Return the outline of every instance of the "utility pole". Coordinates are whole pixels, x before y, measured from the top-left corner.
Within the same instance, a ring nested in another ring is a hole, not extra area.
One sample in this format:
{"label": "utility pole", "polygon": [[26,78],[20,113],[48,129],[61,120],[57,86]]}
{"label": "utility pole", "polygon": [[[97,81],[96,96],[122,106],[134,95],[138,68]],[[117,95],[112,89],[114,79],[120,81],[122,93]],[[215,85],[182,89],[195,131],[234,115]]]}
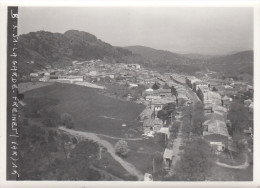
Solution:
{"label": "utility pole", "polygon": [[165,146],[166,148],[167,140],[167,134],[165,134]]}
{"label": "utility pole", "polygon": [[154,157],[153,160],[153,175],[155,172],[155,166]]}
{"label": "utility pole", "polygon": [[99,160],[101,160],[102,156],[102,147],[100,145],[99,150]]}
{"label": "utility pole", "polygon": [[154,108],[154,120],[156,116],[155,111],[155,105]]}

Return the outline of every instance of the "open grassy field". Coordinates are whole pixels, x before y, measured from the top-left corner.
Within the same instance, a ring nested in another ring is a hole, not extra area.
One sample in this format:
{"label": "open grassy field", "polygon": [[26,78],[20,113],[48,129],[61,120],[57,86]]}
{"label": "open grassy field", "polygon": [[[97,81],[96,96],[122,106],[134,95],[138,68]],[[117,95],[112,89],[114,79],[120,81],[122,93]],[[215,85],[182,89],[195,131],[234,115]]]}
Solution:
{"label": "open grassy field", "polygon": [[210,176],[213,180],[218,181],[252,181],[253,173],[253,167],[251,164],[248,168],[244,169],[232,169],[219,166],[215,165],[213,165],[212,168],[212,172],[213,172],[211,176]]}
{"label": "open grassy field", "polygon": [[42,87],[49,86],[47,85],[51,85],[54,83],[48,82],[49,83],[45,82],[22,82],[24,83],[19,83],[18,85],[18,89],[19,93],[23,93],[30,90],[36,89]]}
{"label": "open grassy field", "polygon": [[[135,165],[135,167],[143,173],[152,173],[152,166],[153,158],[155,154],[155,152],[160,152],[163,156],[164,149],[152,138],[146,138],[148,139],[140,140],[127,140],[128,148],[129,148],[129,152],[127,155],[124,159],[130,163]],[[108,141],[112,144],[114,145],[118,140],[104,137],[101,137],[104,139]]]}
{"label": "open grassy field", "polygon": [[159,144],[155,142],[153,138],[148,139],[150,140],[131,141],[127,141],[130,151],[127,156],[126,160],[131,163],[135,165],[137,169],[144,173],[152,173],[153,157],[154,159],[155,152],[160,152],[163,156],[164,149]]}
{"label": "open grassy field", "polygon": [[[125,101],[118,100],[110,97],[105,96],[99,93],[96,89],[74,85],[62,83],[56,83],[49,86],[43,87],[29,91],[24,93],[25,97],[24,99],[27,104],[30,105],[30,101],[34,98],[42,98],[46,97],[51,99],[58,100],[58,104],[52,106],[48,106],[49,111],[52,109],[59,114],[65,113],[65,112],[70,114],[73,116],[75,124],[75,129],[114,136],[122,137],[131,129],[136,129],[142,125],[137,121],[137,118],[144,108],[144,106],[137,104]],[[123,127],[122,124],[126,124],[128,126]]]}

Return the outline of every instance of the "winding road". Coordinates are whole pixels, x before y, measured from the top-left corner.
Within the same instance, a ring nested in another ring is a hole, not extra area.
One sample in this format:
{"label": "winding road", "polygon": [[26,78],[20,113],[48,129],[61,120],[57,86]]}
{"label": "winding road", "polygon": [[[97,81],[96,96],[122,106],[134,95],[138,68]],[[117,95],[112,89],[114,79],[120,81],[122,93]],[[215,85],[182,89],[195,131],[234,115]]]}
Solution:
{"label": "winding road", "polygon": [[117,155],[116,155],[114,147],[107,141],[100,138],[94,133],[85,132],[68,129],[63,127],[59,127],[59,130],[63,131],[77,137],[87,139],[92,140],[104,146],[114,159],[122,165],[122,167],[132,175],[136,176],[137,177],[139,181],[143,181],[144,178],[142,173],[138,170],[135,167],[135,166],[129,163]]}
{"label": "winding road", "polygon": [[216,164],[223,167],[234,169],[246,169],[249,165],[248,159],[248,155],[245,154],[245,162],[244,163],[240,165],[234,166],[219,162],[220,161],[216,161]]}

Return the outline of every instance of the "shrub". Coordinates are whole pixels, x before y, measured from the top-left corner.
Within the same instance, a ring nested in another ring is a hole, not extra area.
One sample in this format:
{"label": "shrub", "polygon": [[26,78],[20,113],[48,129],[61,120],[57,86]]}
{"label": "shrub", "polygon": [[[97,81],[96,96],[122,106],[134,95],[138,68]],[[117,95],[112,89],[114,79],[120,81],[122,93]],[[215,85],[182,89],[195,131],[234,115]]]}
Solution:
{"label": "shrub", "polygon": [[115,144],[115,150],[118,155],[123,157],[127,157],[126,156],[129,151],[128,146],[126,141],[120,140]]}
{"label": "shrub", "polygon": [[71,115],[67,113],[63,113],[61,116],[61,120],[60,121],[61,125],[63,125],[67,128],[71,129],[74,128],[74,121]]}

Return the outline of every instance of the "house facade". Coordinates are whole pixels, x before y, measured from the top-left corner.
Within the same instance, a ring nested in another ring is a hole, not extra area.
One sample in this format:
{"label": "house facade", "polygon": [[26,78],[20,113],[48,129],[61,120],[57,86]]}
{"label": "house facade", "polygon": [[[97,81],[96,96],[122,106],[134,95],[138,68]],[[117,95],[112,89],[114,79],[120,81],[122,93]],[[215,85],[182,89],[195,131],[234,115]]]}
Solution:
{"label": "house facade", "polygon": [[224,121],[220,119],[219,120],[214,118],[207,120],[203,123],[203,136],[216,150],[217,151],[224,151],[228,144],[229,135],[227,127],[225,121]]}
{"label": "house facade", "polygon": [[149,95],[145,97],[145,100],[148,101],[152,102],[152,101],[156,100],[161,99],[161,97],[157,95]]}
{"label": "house facade", "polygon": [[200,87],[209,87],[209,84],[205,82],[194,82],[193,85],[192,89],[196,92],[199,88]]}
{"label": "house facade", "polygon": [[199,89],[197,91],[197,95],[202,102],[204,102],[204,98],[206,98],[207,93],[208,95],[209,89],[208,87],[199,87]]}
{"label": "house facade", "polygon": [[194,84],[197,82],[201,82],[201,80],[197,79],[197,78],[193,76],[191,77],[186,77],[185,80],[186,84],[192,89],[194,88]]}
{"label": "house facade", "polygon": [[169,168],[171,167],[171,165],[173,158],[173,150],[171,149],[166,148],[163,155],[163,158],[165,166]]}
{"label": "house facade", "polygon": [[230,98],[226,96],[224,96],[223,98],[222,96],[221,103],[221,104],[223,107],[230,108],[230,107],[232,103],[232,98]]}
{"label": "house facade", "polygon": [[163,109],[164,104],[157,102],[151,102],[151,108],[155,113],[156,115],[157,113],[157,112]]}
{"label": "house facade", "polygon": [[158,89],[160,97],[168,97],[172,96],[171,89],[161,89],[160,87],[159,91]]}
{"label": "house facade", "polygon": [[143,124],[143,128],[144,134],[146,134],[152,131],[156,132],[160,130],[161,128],[162,126],[163,128],[163,121],[160,119],[156,117],[157,118],[149,118],[144,120]]}

